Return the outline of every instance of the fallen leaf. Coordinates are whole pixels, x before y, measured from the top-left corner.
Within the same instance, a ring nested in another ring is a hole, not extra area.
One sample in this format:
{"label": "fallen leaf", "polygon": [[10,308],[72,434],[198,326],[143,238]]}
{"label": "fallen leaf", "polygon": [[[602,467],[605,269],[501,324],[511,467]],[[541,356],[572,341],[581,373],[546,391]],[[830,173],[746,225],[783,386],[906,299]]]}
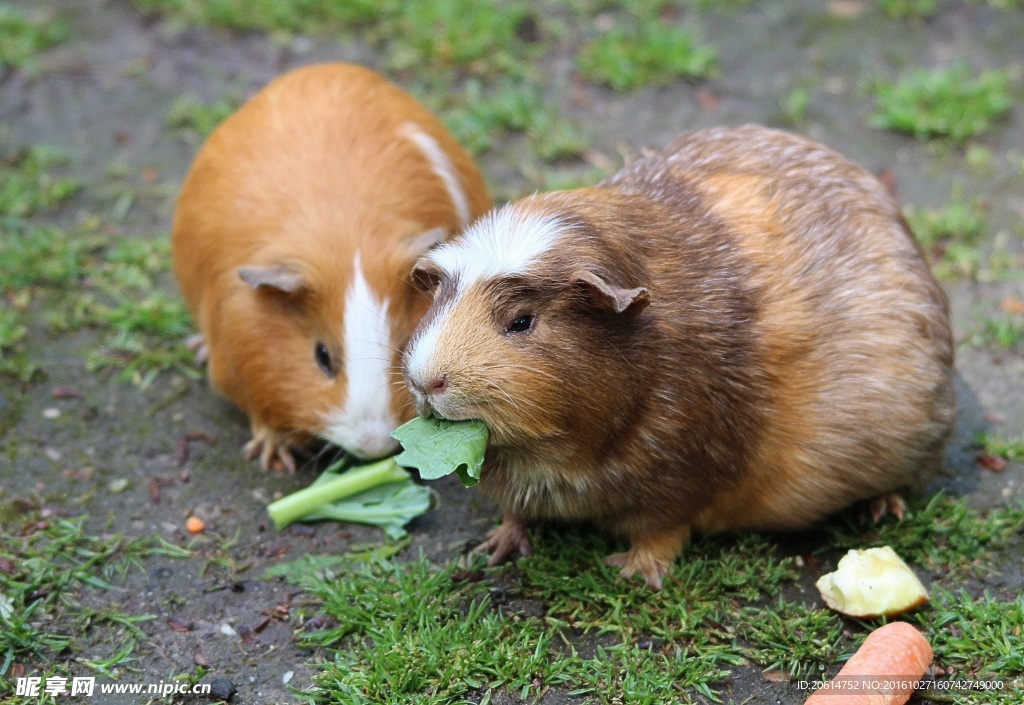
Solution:
{"label": "fallen leaf", "polygon": [[172,616],[167,619],[168,625],[175,631],[181,633],[186,633],[195,629],[195,621]]}
{"label": "fallen leaf", "polygon": [[998,456],[990,455],[986,454],[978,457],[977,461],[984,468],[994,473],[1002,473],[1007,466],[1008,462],[1005,458]]}

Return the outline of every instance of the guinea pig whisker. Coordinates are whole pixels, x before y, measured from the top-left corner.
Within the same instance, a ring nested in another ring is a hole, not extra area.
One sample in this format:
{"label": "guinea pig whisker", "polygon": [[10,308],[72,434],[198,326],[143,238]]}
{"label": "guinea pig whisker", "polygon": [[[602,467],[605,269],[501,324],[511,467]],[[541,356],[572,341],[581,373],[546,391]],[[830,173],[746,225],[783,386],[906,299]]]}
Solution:
{"label": "guinea pig whisker", "polygon": [[547,377],[560,384],[563,384],[563,380],[557,376],[547,371],[525,365],[506,363],[494,364],[488,366],[487,370],[514,369],[519,369]]}
{"label": "guinea pig whisker", "polygon": [[403,352],[398,348],[389,344],[382,344],[378,341],[369,339],[356,339],[352,342],[365,343],[385,348],[391,352],[398,354],[400,354]]}
{"label": "guinea pig whisker", "polygon": [[482,379],[482,381],[490,387],[496,390],[505,396],[517,411],[522,411],[513,397],[496,383],[488,379]]}

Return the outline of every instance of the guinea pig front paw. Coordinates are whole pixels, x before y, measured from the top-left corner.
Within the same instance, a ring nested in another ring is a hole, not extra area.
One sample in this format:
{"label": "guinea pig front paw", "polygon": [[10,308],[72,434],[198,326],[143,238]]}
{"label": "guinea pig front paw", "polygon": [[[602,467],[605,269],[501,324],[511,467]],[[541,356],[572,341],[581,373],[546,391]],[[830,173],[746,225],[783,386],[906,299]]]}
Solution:
{"label": "guinea pig front paw", "polygon": [[620,568],[620,575],[625,578],[629,578],[639,573],[651,589],[657,591],[662,588],[664,576],[681,551],[690,534],[690,526],[683,526],[674,530],[658,534],[641,536],[632,538],[630,551],[610,555],[605,558],[606,565]]}
{"label": "guinea pig front paw", "polygon": [[532,550],[527,533],[526,523],[520,519],[506,514],[501,525],[489,532],[485,541],[473,549],[473,553],[489,553],[488,566],[495,566],[505,562],[517,554],[524,557],[532,556]]}
{"label": "guinea pig front paw", "polygon": [[194,358],[196,366],[201,368],[206,366],[209,360],[209,348],[202,334],[196,334],[189,337],[186,342],[188,349],[194,353]]}
{"label": "guinea pig front paw", "polygon": [[283,438],[276,432],[266,427],[253,428],[253,438],[243,447],[243,455],[250,460],[255,460],[258,456],[261,467],[265,470],[286,470],[293,475],[297,469],[296,462],[289,446]]}

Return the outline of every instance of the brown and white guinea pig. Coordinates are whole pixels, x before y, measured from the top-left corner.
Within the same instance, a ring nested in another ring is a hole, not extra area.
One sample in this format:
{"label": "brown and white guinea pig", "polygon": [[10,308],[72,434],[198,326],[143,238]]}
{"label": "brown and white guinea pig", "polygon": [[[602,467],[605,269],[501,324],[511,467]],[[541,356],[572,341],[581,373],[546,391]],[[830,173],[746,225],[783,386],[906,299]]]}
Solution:
{"label": "brown and white guinea pig", "polygon": [[686,133],[662,152],[648,154],[592,188],[534,195],[492,213],[421,259],[415,275],[435,299],[405,351],[403,367],[420,412],[450,419],[481,419],[492,431],[479,486],[503,508],[503,523],[482,546],[493,564],[530,550],[525,528],[534,519],[589,520],[629,540],[629,552],[607,558],[627,576],[639,573],[656,589],[692,531],[709,532],[746,529],[783,530],[804,527],[859,500],[882,498],[881,507],[902,508],[898,490],[918,485],[939,463],[953,421],[952,344],[946,300],[892,198],[875,178],[830,149],[802,138],[756,126]]}
{"label": "brown and white guinea pig", "polygon": [[415,261],[442,238],[461,229],[492,206],[489,193],[477,168],[435,117],[407,93],[367,68],[337,63],[303,67],[273,81],[216,129],[199,153],[183,185],[172,226],[173,268],[200,331],[212,385],[249,415],[253,438],[245,452],[267,466],[295,468],[292,450],[318,437],[366,458],[387,454],[397,447],[388,434],[415,411],[399,375],[398,356],[430,298],[413,287],[409,275]]}

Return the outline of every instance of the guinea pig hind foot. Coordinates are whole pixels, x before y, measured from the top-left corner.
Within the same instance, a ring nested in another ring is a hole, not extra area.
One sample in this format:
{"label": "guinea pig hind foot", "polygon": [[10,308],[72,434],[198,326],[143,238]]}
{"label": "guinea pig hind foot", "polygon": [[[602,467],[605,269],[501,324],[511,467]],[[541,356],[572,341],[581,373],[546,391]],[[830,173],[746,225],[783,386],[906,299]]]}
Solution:
{"label": "guinea pig hind foot", "polygon": [[630,551],[610,555],[605,558],[605,564],[620,568],[620,575],[625,578],[629,578],[638,573],[642,575],[649,587],[657,592],[662,588],[664,576],[680,553],[690,534],[690,525],[685,525],[669,531],[632,537]]}
{"label": "guinea pig hind foot", "polygon": [[496,566],[509,560],[516,555],[527,557],[533,554],[527,532],[527,524],[521,519],[507,513],[503,517],[503,523],[488,533],[485,541],[473,549],[473,553],[489,553],[488,566]]}
{"label": "guinea pig hind foot", "polygon": [[253,430],[253,438],[243,447],[243,454],[249,460],[254,460],[258,457],[262,468],[266,471],[283,469],[292,474],[296,473],[297,467],[295,459],[289,447],[276,433],[265,428]]}

